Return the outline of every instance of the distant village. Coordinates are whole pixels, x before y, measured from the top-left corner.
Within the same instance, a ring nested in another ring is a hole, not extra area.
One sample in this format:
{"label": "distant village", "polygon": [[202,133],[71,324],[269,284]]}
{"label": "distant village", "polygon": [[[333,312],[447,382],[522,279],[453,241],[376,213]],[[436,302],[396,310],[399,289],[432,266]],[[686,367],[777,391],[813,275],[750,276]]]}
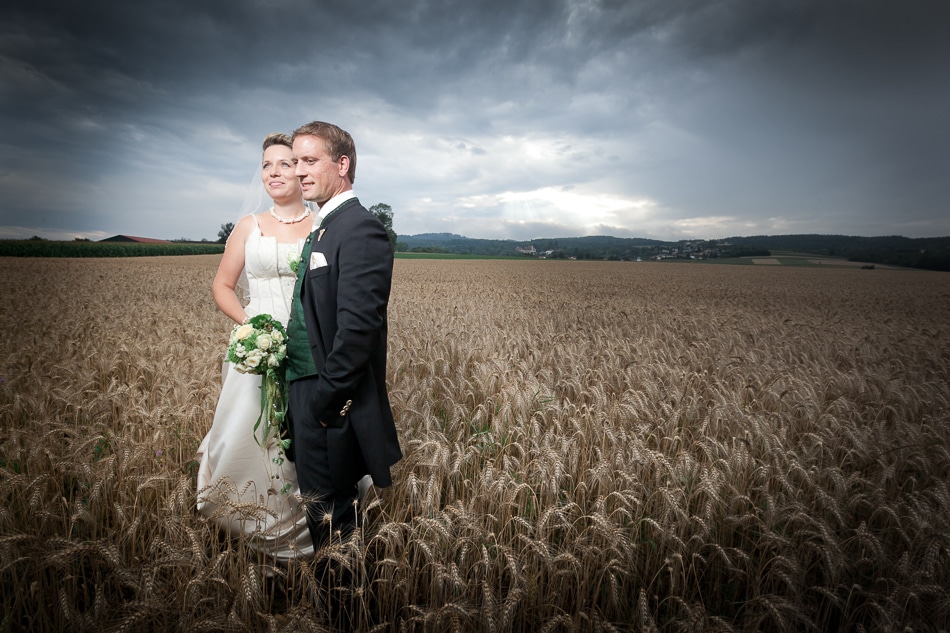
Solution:
{"label": "distant village", "polygon": [[[625,256],[618,253],[613,253],[599,258],[632,261],[679,259],[698,260],[718,258],[734,247],[731,243],[723,242],[710,246],[709,242],[686,242],[676,246],[641,246],[631,250],[638,250],[636,254],[630,253]],[[518,246],[514,249],[520,254],[541,259],[557,258],[574,260],[579,259],[589,259],[590,257],[566,254],[567,249],[555,249],[539,250],[532,244],[524,246]]]}

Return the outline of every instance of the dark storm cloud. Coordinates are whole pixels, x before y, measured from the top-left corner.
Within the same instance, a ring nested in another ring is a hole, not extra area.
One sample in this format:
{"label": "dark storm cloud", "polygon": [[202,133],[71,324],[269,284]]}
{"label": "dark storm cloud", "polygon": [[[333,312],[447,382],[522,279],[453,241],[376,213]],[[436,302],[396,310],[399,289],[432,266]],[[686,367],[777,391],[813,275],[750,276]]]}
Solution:
{"label": "dark storm cloud", "polygon": [[946,203],[948,81],[947,10],[941,2],[696,1],[314,2],[308,0],[114,3],[95,0],[87,3],[43,2],[0,9],[0,225],[43,229],[213,236],[219,223],[233,219],[265,135],[318,117],[344,124],[358,140],[360,195],[393,204],[397,232],[445,230],[477,236],[530,238],[536,230],[564,236],[611,229],[613,233],[663,237],[795,232],[947,234]]}
{"label": "dark storm cloud", "polygon": [[[803,11],[803,4],[764,14],[760,8],[746,12],[722,12],[705,24],[686,24],[674,35],[690,55],[729,54],[728,65],[717,74],[726,91],[674,112],[686,128],[698,130],[717,148],[730,147],[750,162],[765,158],[777,168],[752,174],[759,177],[777,179],[773,190],[794,197],[794,178],[803,177],[812,190],[838,196],[843,188],[862,196],[864,217],[873,221],[897,219],[900,215],[938,217],[946,206],[947,188],[941,184],[948,162],[949,135],[944,113],[949,102],[948,83],[938,79],[948,71],[950,44],[941,34],[948,13],[939,3],[838,3],[816,3]],[[852,224],[851,231],[868,228]]]}

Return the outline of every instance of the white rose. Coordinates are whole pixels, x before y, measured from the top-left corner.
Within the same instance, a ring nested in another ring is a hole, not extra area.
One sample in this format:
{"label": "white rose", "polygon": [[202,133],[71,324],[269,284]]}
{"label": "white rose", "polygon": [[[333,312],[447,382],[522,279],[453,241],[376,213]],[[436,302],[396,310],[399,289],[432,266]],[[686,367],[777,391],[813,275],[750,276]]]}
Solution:
{"label": "white rose", "polygon": [[271,367],[276,367],[279,365],[280,361],[277,356],[272,354],[268,356],[267,360],[267,364]]}
{"label": "white rose", "polygon": [[271,336],[274,342],[279,345],[284,342],[284,337],[282,333],[278,330],[274,330],[271,334]]}
{"label": "white rose", "polygon": [[253,326],[249,324],[244,324],[239,327],[235,333],[235,335],[238,340],[242,340],[246,339],[253,334],[254,330]]}
{"label": "white rose", "polygon": [[257,350],[253,350],[255,351],[250,352],[244,362],[247,367],[251,369],[257,368],[260,364],[263,358],[263,354]]}
{"label": "white rose", "polygon": [[257,341],[257,347],[262,350],[268,350],[272,346],[273,342],[271,335],[265,333],[258,336]]}

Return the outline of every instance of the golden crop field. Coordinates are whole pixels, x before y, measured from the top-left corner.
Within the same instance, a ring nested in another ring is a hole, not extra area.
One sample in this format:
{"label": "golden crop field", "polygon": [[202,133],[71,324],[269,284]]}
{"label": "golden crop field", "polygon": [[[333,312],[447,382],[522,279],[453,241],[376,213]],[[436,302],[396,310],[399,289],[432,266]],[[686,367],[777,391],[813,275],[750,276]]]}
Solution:
{"label": "golden crop field", "polygon": [[394,485],[370,499],[362,548],[352,560],[359,581],[351,588],[329,588],[306,560],[287,569],[269,567],[243,541],[231,541],[195,512],[195,449],[212,420],[229,326],[214,306],[209,288],[219,255],[115,260],[0,259],[2,336],[0,356],[0,631],[325,631],[322,599],[345,600],[362,631],[950,631],[950,274],[918,271],[618,262],[397,260],[390,312],[390,389],[405,458],[394,470]]}

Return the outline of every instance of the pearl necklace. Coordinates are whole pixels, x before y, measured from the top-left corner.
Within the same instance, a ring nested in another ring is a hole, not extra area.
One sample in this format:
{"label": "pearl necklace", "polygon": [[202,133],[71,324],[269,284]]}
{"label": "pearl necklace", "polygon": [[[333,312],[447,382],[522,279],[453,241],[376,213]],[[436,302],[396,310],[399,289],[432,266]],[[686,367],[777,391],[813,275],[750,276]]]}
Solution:
{"label": "pearl necklace", "polygon": [[309,208],[305,208],[305,211],[300,215],[294,218],[286,218],[276,214],[272,206],[270,210],[270,215],[279,222],[285,224],[293,224],[298,223],[302,221],[309,216],[311,212]]}

